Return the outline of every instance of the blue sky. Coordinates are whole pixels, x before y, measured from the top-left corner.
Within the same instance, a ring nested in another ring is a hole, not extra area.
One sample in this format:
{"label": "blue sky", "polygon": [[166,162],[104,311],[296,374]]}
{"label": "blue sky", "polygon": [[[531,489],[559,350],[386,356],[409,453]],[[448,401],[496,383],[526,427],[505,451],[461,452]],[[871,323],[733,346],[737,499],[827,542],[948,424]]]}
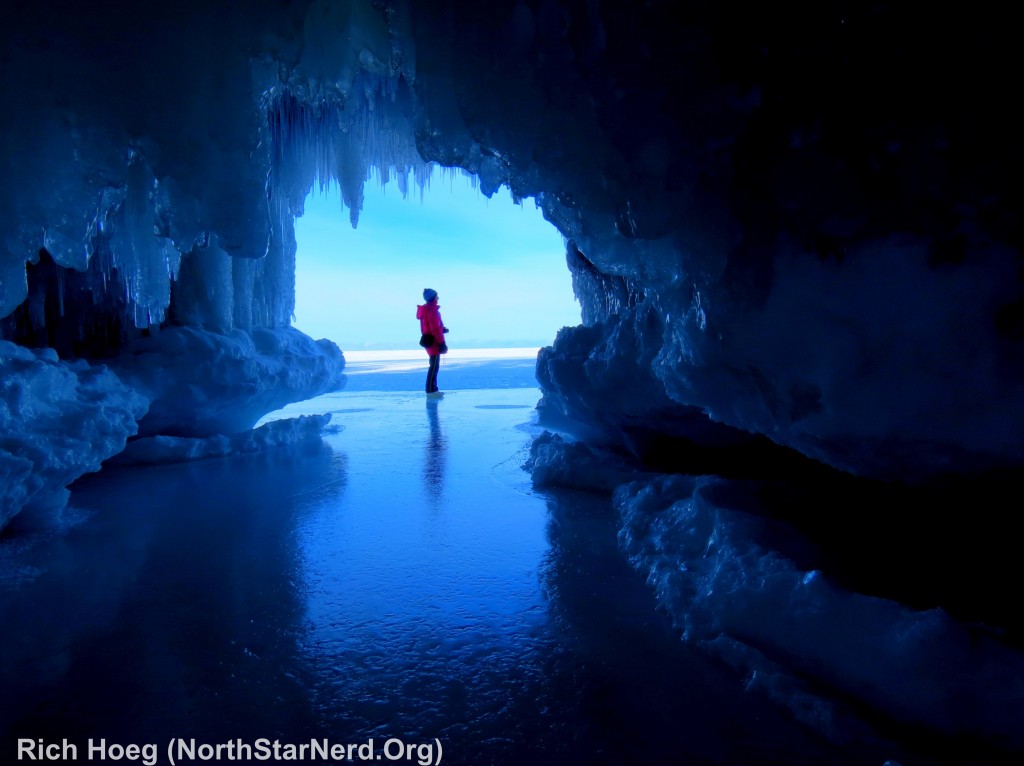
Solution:
{"label": "blue sky", "polygon": [[452,349],[549,345],[560,327],[580,324],[580,309],[573,296],[560,233],[544,219],[531,198],[517,206],[504,186],[488,200],[465,174],[437,171],[421,197],[414,182],[404,199],[394,180],[382,186],[377,179],[367,180],[357,229],[353,229],[335,186],[325,195],[314,190],[306,201],[305,214],[296,221],[297,254],[295,327],[315,338],[329,337],[345,350],[378,349],[416,349],[420,332],[414,313],[425,287],[436,289]]}

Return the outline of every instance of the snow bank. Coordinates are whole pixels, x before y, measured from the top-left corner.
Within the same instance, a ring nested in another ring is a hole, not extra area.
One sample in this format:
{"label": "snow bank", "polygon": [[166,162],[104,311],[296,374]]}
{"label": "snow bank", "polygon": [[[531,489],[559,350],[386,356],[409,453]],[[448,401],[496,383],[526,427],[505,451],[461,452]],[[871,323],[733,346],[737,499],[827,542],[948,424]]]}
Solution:
{"label": "snow bank", "polygon": [[146,412],[148,400],[124,384],[107,367],[90,365],[83,361],[72,363],[60,361],[51,350],[28,350],[0,340],[0,519],[0,529],[19,513],[24,515],[18,522],[31,523],[31,517],[56,512],[64,507],[68,494],[66,486],[82,475],[99,469],[102,462],[122,449],[128,437],[137,432],[136,420]]}

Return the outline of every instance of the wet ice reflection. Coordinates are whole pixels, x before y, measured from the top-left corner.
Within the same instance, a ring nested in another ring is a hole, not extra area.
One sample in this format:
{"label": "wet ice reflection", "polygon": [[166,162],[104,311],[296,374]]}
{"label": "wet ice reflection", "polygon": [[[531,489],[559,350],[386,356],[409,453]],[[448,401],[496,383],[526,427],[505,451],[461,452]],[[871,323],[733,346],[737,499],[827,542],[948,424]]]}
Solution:
{"label": "wet ice reflection", "polygon": [[654,604],[653,594],[616,548],[616,522],[605,499],[576,493],[535,493],[522,469],[532,432],[536,388],[459,391],[428,405],[420,392],[343,392],[289,408],[285,415],[331,411],[344,431],[328,435],[314,451],[105,472],[75,486],[71,505],[81,521],[70,528],[0,541],[0,647],[3,653],[0,734],[4,748],[16,737],[114,737],[138,742],[190,736],[206,742],[266,736],[293,742],[314,737],[349,743],[398,736],[410,742],[441,740],[449,764],[509,764],[882,762],[892,751],[822,743],[767,702],[745,694],[738,680],[713,663],[689,653]]}
{"label": "wet ice reflection", "polygon": [[[344,485],[344,457],[324,447],[311,452],[110,471],[81,482],[73,491],[71,516],[79,521],[68,529],[9,538],[0,547],[0,644],[3,648],[0,732],[9,737],[97,737],[208,736],[310,729],[311,714],[296,647],[305,623],[295,525],[308,494],[337,495]],[[27,570],[32,576],[13,577]]]}
{"label": "wet ice reflection", "polygon": [[[342,506],[318,509],[300,524],[299,537],[304,552],[310,626],[304,647],[318,676],[316,695],[325,719],[350,730],[383,737],[395,732],[456,743],[462,756],[469,741],[479,755],[495,750],[499,741],[513,737],[518,721],[537,717],[534,707],[545,681],[543,669],[551,641],[538,571],[546,546],[544,500],[533,495],[519,466],[524,459],[529,434],[517,428],[538,398],[535,390],[464,391],[425,405],[422,394],[366,394],[366,410],[348,418],[342,440],[350,450],[349,484]],[[507,404],[514,409],[476,410],[479,404]]]}
{"label": "wet ice reflection", "polygon": [[445,462],[446,441],[442,431],[438,409],[440,403],[437,399],[425,400],[425,405],[429,428],[428,438],[424,441],[423,480],[424,489],[432,507],[437,509],[442,494],[445,477]]}

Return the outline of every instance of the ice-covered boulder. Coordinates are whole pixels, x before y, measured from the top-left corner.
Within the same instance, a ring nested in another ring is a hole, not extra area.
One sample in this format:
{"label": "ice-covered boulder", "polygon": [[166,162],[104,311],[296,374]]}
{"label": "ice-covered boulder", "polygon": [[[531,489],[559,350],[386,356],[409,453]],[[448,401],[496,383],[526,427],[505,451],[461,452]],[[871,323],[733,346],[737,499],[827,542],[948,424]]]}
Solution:
{"label": "ice-covered boulder", "polygon": [[137,421],[147,410],[149,400],[121,382],[110,369],[80,361],[72,363],[60,361],[52,351],[25,349],[0,340],[0,508],[0,529],[20,512],[26,524],[32,523],[33,517],[57,512],[64,507],[68,495],[66,487],[83,474],[98,470],[103,461],[123,449],[127,438],[137,433]]}
{"label": "ice-covered boulder", "polygon": [[344,384],[344,357],[336,345],[328,340],[316,341],[293,328],[255,328],[250,332],[236,329],[224,334],[187,327],[171,327],[131,343],[120,356],[110,362],[121,378],[152,399],[150,409],[139,425],[140,436],[164,435],[186,437],[203,437],[234,434],[251,429],[262,416],[285,405],[340,389]]}

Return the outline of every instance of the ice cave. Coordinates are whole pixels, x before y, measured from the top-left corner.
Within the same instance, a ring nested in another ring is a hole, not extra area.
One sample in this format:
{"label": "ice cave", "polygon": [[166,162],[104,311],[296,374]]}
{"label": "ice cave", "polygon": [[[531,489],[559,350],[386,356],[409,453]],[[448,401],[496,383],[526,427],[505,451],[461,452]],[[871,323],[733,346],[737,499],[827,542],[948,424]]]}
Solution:
{"label": "ice cave", "polygon": [[[39,0],[6,3],[0,38],[3,174],[0,178],[0,525],[8,537],[62,512],[74,482],[147,438],[219,439],[228,452],[271,410],[343,388],[345,338],[311,339],[293,328],[296,223],[309,190],[338,184],[352,226],[356,227],[369,174],[406,186],[436,165],[472,172],[485,196],[506,185],[516,200],[533,199],[560,233],[583,323],[559,330],[536,359],[540,419],[552,428],[535,439],[528,462],[536,486],[575,488],[607,497],[617,513],[621,557],[643,573],[686,644],[699,647],[804,720],[826,718],[814,690],[825,685],[843,706],[935,738],[935,764],[947,744],[973,754],[959,763],[1007,762],[1024,752],[1024,624],[1019,611],[1020,551],[1014,502],[1024,460],[1024,289],[1021,110],[1016,107],[1018,28],[1007,7],[878,2],[786,3],[592,0],[191,0],[139,3]],[[780,522],[799,532],[781,539]]]}

